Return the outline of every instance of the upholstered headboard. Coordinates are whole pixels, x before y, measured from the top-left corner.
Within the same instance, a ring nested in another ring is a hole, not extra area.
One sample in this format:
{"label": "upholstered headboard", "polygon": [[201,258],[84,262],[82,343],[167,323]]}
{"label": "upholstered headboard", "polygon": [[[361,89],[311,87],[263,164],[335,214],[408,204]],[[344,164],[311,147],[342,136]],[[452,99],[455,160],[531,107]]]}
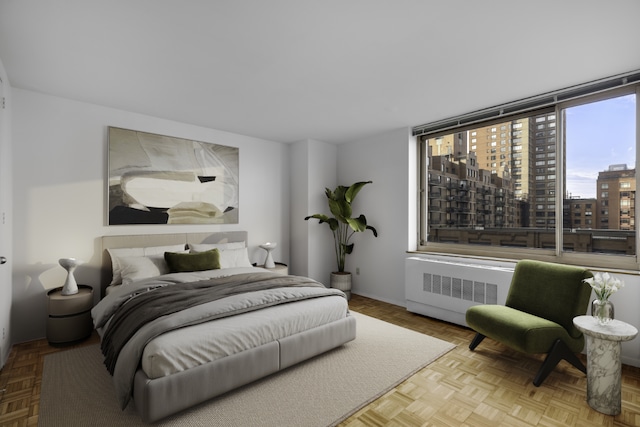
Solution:
{"label": "upholstered headboard", "polygon": [[246,231],[232,231],[228,232],[202,233],[151,234],[135,235],[111,235],[102,237],[101,295],[104,295],[105,290],[111,281],[112,270],[111,265],[111,258],[106,249],[159,246],[172,245],[178,244],[219,243],[239,242],[242,241],[247,242],[248,234]]}

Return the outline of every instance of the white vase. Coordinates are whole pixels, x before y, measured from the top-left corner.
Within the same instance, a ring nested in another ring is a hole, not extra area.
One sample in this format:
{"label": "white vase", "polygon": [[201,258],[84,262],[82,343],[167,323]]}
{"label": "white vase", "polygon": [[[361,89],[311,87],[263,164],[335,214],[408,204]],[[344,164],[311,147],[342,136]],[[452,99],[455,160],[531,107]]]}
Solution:
{"label": "white vase", "polygon": [[331,275],[330,287],[341,290],[345,293],[348,300],[351,296],[351,292],[352,276],[350,272],[332,272]]}
{"label": "white vase", "polygon": [[591,306],[592,317],[593,315],[598,321],[599,325],[606,325],[614,319],[614,306],[609,300],[605,300],[593,299]]}
{"label": "white vase", "polygon": [[278,245],[275,243],[268,242],[259,246],[267,252],[267,254],[264,263],[264,268],[271,269],[275,268],[275,263],[272,256],[272,252],[275,248]]}
{"label": "white vase", "polygon": [[75,278],[73,273],[74,273],[75,268],[83,262],[74,258],[59,258],[59,263],[62,267],[66,269],[68,273],[67,277],[62,289],[61,294],[65,296],[77,294],[78,292],[78,286]]}

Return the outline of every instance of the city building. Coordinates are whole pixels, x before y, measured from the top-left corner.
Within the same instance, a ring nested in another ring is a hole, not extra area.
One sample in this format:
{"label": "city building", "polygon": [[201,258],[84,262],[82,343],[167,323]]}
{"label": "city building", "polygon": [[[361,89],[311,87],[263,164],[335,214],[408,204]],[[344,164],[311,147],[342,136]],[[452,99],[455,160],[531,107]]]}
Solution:
{"label": "city building", "polygon": [[598,222],[597,198],[565,198],[563,208],[563,227],[569,229],[590,229],[597,228]]}
{"label": "city building", "polygon": [[597,185],[597,194],[598,228],[602,229],[623,230],[635,230],[635,196],[636,192],[635,175],[635,169],[628,169],[626,164],[610,165],[607,171],[602,171],[598,174]]}

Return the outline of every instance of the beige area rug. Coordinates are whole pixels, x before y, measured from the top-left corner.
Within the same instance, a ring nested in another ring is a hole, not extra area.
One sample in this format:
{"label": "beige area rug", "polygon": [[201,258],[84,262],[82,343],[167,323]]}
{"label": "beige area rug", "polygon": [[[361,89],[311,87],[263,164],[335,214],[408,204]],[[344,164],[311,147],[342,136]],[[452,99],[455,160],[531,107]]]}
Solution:
{"label": "beige area rug", "polygon": [[[156,425],[177,426],[325,426],[336,424],[393,388],[422,368],[454,348],[453,344],[360,314],[352,312],[357,320],[357,339],[341,347],[163,420]],[[133,426],[144,425],[131,403],[124,412],[118,408],[111,378],[104,367],[98,344],[49,355],[45,357],[40,401],[39,426]]]}

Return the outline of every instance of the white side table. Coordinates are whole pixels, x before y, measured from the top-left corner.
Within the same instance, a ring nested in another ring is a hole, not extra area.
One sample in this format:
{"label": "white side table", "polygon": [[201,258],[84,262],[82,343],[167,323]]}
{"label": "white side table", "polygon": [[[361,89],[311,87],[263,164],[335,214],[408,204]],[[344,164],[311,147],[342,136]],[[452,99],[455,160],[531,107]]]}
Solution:
{"label": "white side table", "polygon": [[595,317],[587,315],[574,317],[573,322],[577,329],[586,334],[587,352],[587,402],[594,409],[602,413],[615,416],[621,412],[621,363],[620,359],[621,347],[621,342],[634,339],[639,332],[634,326],[618,320],[613,320],[605,325],[600,325]]}

